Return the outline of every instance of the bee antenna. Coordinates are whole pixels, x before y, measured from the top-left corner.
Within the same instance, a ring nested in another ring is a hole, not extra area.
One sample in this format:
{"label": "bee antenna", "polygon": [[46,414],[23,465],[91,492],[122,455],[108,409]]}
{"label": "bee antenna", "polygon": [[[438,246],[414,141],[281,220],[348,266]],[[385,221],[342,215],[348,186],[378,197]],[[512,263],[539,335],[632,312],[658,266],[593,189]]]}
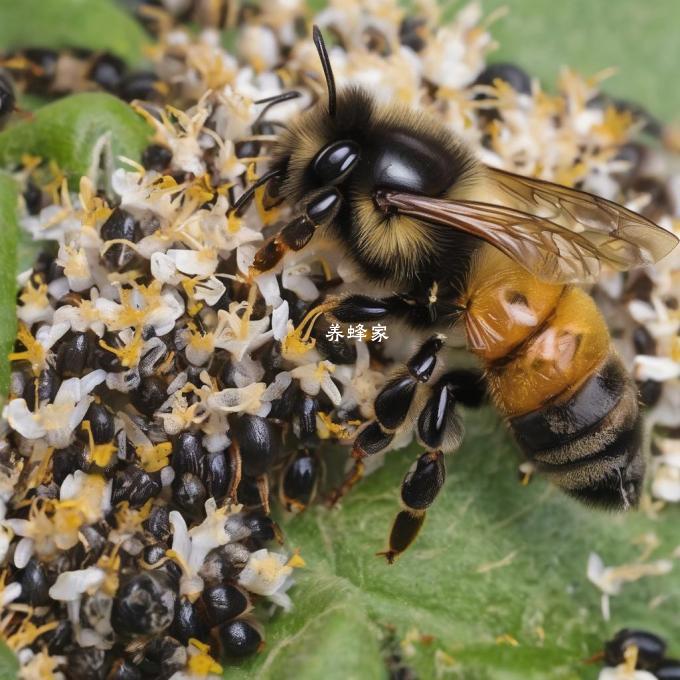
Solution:
{"label": "bee antenna", "polygon": [[271,179],[279,176],[282,174],[281,170],[275,169],[266,173],[254,182],[243,192],[232,206],[230,211],[240,217],[241,217],[254,197],[256,189],[265,184]]}
{"label": "bee antenna", "polygon": [[258,105],[263,104],[265,105],[253,123],[251,127],[256,128],[261,122],[264,116],[270,108],[280,103],[300,97],[302,93],[292,90],[253,102]]}
{"label": "bee antenna", "polygon": [[327,50],[320,30],[318,26],[314,24],[313,29],[313,38],[322,66],[328,90],[328,99],[329,115],[334,118],[336,111],[336,90],[334,78]]}

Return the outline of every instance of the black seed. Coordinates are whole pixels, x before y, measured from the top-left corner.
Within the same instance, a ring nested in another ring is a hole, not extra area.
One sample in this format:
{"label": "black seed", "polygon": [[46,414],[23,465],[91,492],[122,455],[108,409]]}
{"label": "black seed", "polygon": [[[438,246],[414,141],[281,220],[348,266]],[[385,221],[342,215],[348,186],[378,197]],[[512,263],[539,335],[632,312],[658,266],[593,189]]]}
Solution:
{"label": "black seed", "polygon": [[315,487],[317,476],[317,464],[316,459],[313,455],[306,451],[302,451],[297,454],[295,458],[287,468],[283,480],[283,491],[284,499],[289,510],[296,504],[289,501],[293,501],[305,508],[308,504]]}
{"label": "black seed", "polygon": [[142,672],[129,661],[125,659],[119,659],[114,662],[106,680],[142,680],[143,677]]}
{"label": "black seed", "polygon": [[130,393],[131,402],[141,414],[151,417],[169,397],[167,393],[167,384],[161,377],[151,376],[142,380],[137,388]]}
{"label": "black seed", "polygon": [[277,528],[273,520],[269,516],[253,513],[245,516],[243,521],[250,534],[250,539],[263,543],[271,541],[277,538]]}
{"label": "black seed", "polygon": [[624,662],[624,652],[630,647],[635,646],[638,652],[636,668],[652,670],[663,661],[666,650],[666,642],[660,637],[650,632],[630,629],[622,629],[609,641],[605,645],[604,652],[606,665],[615,666]]}
{"label": "black seed", "polygon": [[224,584],[211,587],[204,590],[202,598],[213,625],[221,624],[237,617],[245,612],[249,606],[249,601],[247,596],[242,590],[231,584]]}
{"label": "black seed", "polygon": [[246,414],[237,419],[232,426],[233,439],[238,443],[242,460],[242,468],[245,475],[256,477],[265,473],[273,462],[279,457],[282,445],[280,428],[269,420],[258,416]]}
{"label": "black seed", "polygon": [[657,350],[657,345],[656,341],[650,333],[644,326],[638,325],[633,332],[633,344],[637,354],[648,355],[655,355]]}
{"label": "black seed", "polygon": [[56,628],[42,636],[40,639],[47,643],[47,647],[49,654],[54,656],[63,654],[71,643],[72,630],[70,621],[66,620],[60,620]]}
{"label": "black seed", "polygon": [[131,101],[137,99],[147,101],[159,101],[161,98],[160,93],[157,87],[161,82],[155,73],[150,71],[140,71],[131,73],[123,78],[120,84],[119,91],[119,96],[126,101]]}
{"label": "black seed", "polygon": [[171,636],[166,636],[161,638],[155,638],[149,641],[144,650],[144,655],[139,663],[139,667],[145,678],[164,679],[169,678],[175,673],[185,668],[188,656],[185,646]]}
{"label": "black seed", "polygon": [[318,411],[318,400],[301,391],[298,394],[297,406],[296,410],[299,424],[299,435],[300,443],[304,446],[315,446],[318,442],[316,419]]}
{"label": "black seed", "polygon": [[247,564],[251,553],[242,545],[238,543],[231,543],[212,549],[207,555],[203,565],[198,574],[203,578],[207,585],[219,585],[231,580],[235,580]]}
{"label": "black seed", "polygon": [[133,464],[129,464],[125,469],[118,472],[114,475],[112,494],[112,501],[114,505],[127,500],[132,508],[140,508],[146,501],[160,493],[162,487],[160,482],[154,477],[141,468]]}
{"label": "black seed", "polygon": [[56,450],[52,457],[52,471],[53,479],[57,484],[61,485],[67,476],[77,470],[84,470],[89,466],[88,457],[84,444],[80,440],[75,440],[72,444],[65,448]]}
{"label": "black seed", "polygon": [[172,484],[173,496],[174,502],[187,513],[198,516],[202,513],[204,504],[207,498],[207,492],[204,484],[198,476],[189,472],[185,472],[175,478]]}
{"label": "black seed", "polygon": [[142,155],[141,161],[144,168],[148,170],[155,170],[159,172],[162,172],[167,169],[170,164],[173,155],[171,150],[167,147],[159,144],[152,144],[145,149]]}
{"label": "black seed", "polygon": [[106,677],[109,665],[111,661],[105,650],[99,649],[95,647],[78,647],[68,655],[64,666],[67,672],[69,680],[99,680]]}
{"label": "black seed", "polygon": [[113,414],[107,407],[100,403],[93,402],[90,406],[84,419],[89,421],[95,443],[98,444],[104,444],[112,441],[115,433],[115,427]]}
{"label": "black seed", "polygon": [[44,95],[55,75],[59,55],[55,50],[39,48],[29,48],[22,51],[23,56],[35,66],[37,67],[35,70],[31,69],[27,81],[27,86],[30,91],[37,92]]}
{"label": "black seed", "polygon": [[166,556],[166,549],[162,545],[158,544],[154,544],[145,547],[143,553],[143,558],[146,563],[150,565],[153,565]]}
{"label": "black seed", "polygon": [[186,598],[181,598],[178,604],[174,620],[169,632],[175,638],[180,641],[183,645],[187,645],[190,638],[200,639],[204,639],[207,633],[207,627],[205,623],[201,618],[199,611],[195,604],[190,601]]}
{"label": "black seed", "polygon": [[91,345],[89,336],[85,333],[75,333],[70,339],[62,342],[59,346],[56,362],[56,370],[59,375],[64,377],[69,376],[80,377],[88,360]]}
{"label": "black seed", "polygon": [[178,475],[188,471],[194,475],[203,476],[205,461],[205,452],[202,445],[200,435],[193,433],[185,432],[178,437],[173,446],[172,463],[173,468]]}
{"label": "black seed", "polygon": [[[101,238],[105,241],[120,239],[136,242],[141,238],[142,234],[137,222],[131,214],[121,208],[115,208],[101,228]],[[103,256],[110,268],[117,269],[122,268],[132,260],[135,254],[130,248],[118,243],[110,246]]]}
{"label": "black seed", "polygon": [[248,656],[256,652],[262,642],[262,637],[252,625],[243,620],[237,620],[219,626],[218,631],[219,638],[222,644],[223,652],[226,656],[233,657],[243,657]]}
{"label": "black seed", "polygon": [[119,635],[147,634],[158,635],[170,626],[174,618],[177,601],[177,595],[168,576],[160,571],[143,571],[132,576],[120,584],[113,601],[111,620],[114,629]]}
{"label": "black seed", "polygon": [[49,587],[44,569],[40,563],[36,558],[31,558],[24,569],[21,579],[22,593],[22,597],[30,606],[42,606],[48,604],[50,600],[48,591]]}
{"label": "black seed", "polygon": [[0,69],[0,123],[10,116],[14,110],[16,102],[13,84],[10,75]]}
{"label": "black seed", "polygon": [[415,16],[407,16],[402,20],[399,31],[400,43],[406,46],[417,52],[421,51],[426,45],[424,34],[426,25],[426,18]]}
{"label": "black seed", "polygon": [[284,392],[280,398],[272,402],[272,406],[269,417],[273,419],[277,419],[285,422],[292,416],[297,400],[299,389],[297,381],[292,381],[288,388]]}
{"label": "black seed", "polygon": [[103,53],[94,60],[88,73],[88,79],[94,82],[104,89],[115,94],[119,86],[126,69],[125,64],[122,60],[114,55],[107,53]]}
{"label": "black seed", "polygon": [[170,534],[169,513],[168,508],[164,506],[155,505],[152,509],[147,520],[143,523],[144,528],[160,541],[164,542],[168,539]]}
{"label": "black seed", "polygon": [[209,494],[211,497],[215,498],[218,503],[225,497],[228,492],[231,479],[231,472],[224,452],[219,451],[208,454],[205,459],[205,466],[204,481]]}
{"label": "black seed", "polygon": [[531,94],[531,80],[528,74],[521,68],[515,65],[508,63],[497,63],[488,65],[477,77],[474,84],[479,85],[493,85],[495,80],[500,79],[509,85],[516,91],[520,93],[527,94]]}
{"label": "black seed", "polygon": [[42,191],[30,178],[27,182],[23,195],[27,210],[30,215],[37,215],[40,211],[42,207]]}
{"label": "black seed", "polygon": [[663,383],[650,379],[644,381],[638,382],[639,397],[641,402],[646,406],[651,408],[657,404],[661,397],[663,390]]}

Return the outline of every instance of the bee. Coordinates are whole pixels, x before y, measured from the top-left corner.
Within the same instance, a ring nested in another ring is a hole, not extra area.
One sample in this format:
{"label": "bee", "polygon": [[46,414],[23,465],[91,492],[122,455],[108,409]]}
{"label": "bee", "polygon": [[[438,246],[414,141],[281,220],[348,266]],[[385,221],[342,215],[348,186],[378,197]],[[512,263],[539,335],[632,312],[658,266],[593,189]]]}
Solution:
{"label": "bee", "polygon": [[[294,207],[294,217],[257,252],[251,271],[253,275],[275,268],[286,252],[301,250],[318,233],[339,243],[368,281],[393,292],[383,298],[354,293],[335,302],[331,313],[339,322],[356,323],[398,318],[418,333],[429,335],[409,361],[388,380],[374,401],[375,419],[362,427],[354,442],[352,479],[359,478],[363,459],[385,449],[401,429],[413,427],[424,450],[405,477],[401,489],[402,511],[396,516],[384,555],[391,564],[414,540],[445,479],[444,455],[458,448],[464,432],[455,406],[479,404],[486,390],[533,466],[571,496],[594,506],[625,510],[637,504],[645,471],[637,388],[612,346],[608,329],[592,298],[578,284],[594,282],[603,264],[620,271],[651,264],[666,256],[677,244],[676,236],[620,205],[591,194],[483,165],[453,132],[425,114],[396,105],[381,106],[366,91],[352,86],[337,93],[329,58],[318,27],[312,32],[324,73],[329,96],[295,118],[274,144],[271,168],[236,200],[233,210],[241,213],[261,186],[265,209],[284,202]],[[469,371],[447,370],[439,354],[459,329],[483,369],[483,379]]]}

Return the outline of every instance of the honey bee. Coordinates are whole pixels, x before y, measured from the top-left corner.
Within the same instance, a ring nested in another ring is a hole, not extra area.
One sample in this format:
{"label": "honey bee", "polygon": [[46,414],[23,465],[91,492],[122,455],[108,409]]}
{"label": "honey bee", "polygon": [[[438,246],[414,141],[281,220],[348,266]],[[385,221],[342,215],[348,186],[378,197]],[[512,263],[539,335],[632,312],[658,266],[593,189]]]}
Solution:
{"label": "honey bee", "polygon": [[337,242],[347,252],[367,280],[395,291],[382,299],[357,294],[339,299],[331,313],[341,322],[356,323],[393,318],[430,335],[402,369],[388,380],[375,399],[375,418],[359,431],[354,443],[355,467],[346,487],[360,476],[362,459],[387,448],[397,432],[415,425],[418,441],[425,449],[404,479],[400,493],[404,508],[394,520],[385,556],[390,563],[412,543],[445,479],[444,455],[458,448],[463,434],[456,404],[473,405],[481,401],[485,386],[469,371],[447,370],[438,356],[452,330],[463,328],[468,348],[482,364],[486,390],[531,463],[568,494],[594,506],[624,510],[637,504],[645,470],[637,389],[612,346],[608,329],[592,298],[578,284],[596,281],[602,264],[620,271],[651,264],[666,256],[678,242],[674,235],[628,209],[592,194],[484,166],[451,131],[433,118],[397,105],[381,106],[365,91],[355,87],[336,92],[332,70],[320,31],[314,27],[314,39],[324,72],[329,97],[296,117],[274,145],[272,168],[235,203],[234,210],[242,212],[258,186],[264,186],[263,202],[267,209],[284,201],[295,208],[294,217],[256,253],[252,274],[273,269],[287,251],[301,250],[318,231]]}

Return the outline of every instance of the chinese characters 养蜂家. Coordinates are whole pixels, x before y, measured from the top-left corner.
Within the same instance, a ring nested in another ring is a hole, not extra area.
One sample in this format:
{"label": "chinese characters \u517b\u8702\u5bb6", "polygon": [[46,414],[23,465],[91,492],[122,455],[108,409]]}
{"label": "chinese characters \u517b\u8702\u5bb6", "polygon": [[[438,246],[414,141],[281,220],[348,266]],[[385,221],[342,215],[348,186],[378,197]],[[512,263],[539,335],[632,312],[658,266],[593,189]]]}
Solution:
{"label": "chinese characters \u517b\u8702\u5bb6", "polygon": [[[345,337],[349,339],[355,339],[362,343],[368,336],[369,330],[362,324],[348,325],[346,336],[341,329],[339,324],[331,324],[325,338],[333,342],[337,342]],[[387,327],[382,324],[374,324],[370,329],[370,342],[381,342],[390,338],[386,333]]]}

